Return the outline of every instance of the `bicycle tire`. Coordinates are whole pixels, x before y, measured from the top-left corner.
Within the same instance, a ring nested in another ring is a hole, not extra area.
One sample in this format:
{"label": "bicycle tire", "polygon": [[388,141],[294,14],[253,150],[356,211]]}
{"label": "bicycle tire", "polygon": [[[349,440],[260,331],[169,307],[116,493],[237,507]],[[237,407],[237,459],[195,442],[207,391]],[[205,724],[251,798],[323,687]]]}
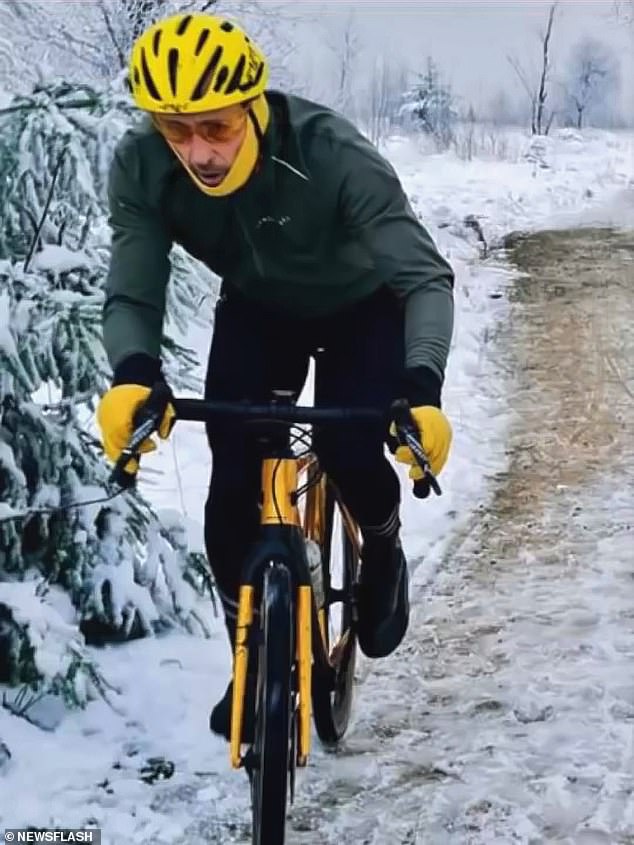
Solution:
{"label": "bicycle tire", "polygon": [[[312,689],[313,718],[318,737],[325,747],[335,747],[347,731],[352,706],[356,655],[356,636],[354,632],[352,613],[352,602],[358,567],[358,556],[349,537],[342,525],[342,590],[346,599],[343,604],[341,626],[342,631],[349,630],[349,637],[341,649],[329,681],[320,673],[314,671]],[[335,525],[336,496],[331,485],[327,485],[326,492],[324,531],[321,547],[327,622],[326,631],[330,650],[329,632],[330,618],[333,603],[329,599],[332,578],[333,536]]]}
{"label": "bicycle tire", "polygon": [[285,565],[273,562],[264,573],[260,617],[262,637],[259,652],[255,731],[253,750],[254,769],[251,783],[253,818],[253,845],[284,845],[291,748],[291,731],[294,725],[292,714],[292,671],[294,651],[292,584],[289,571]]}

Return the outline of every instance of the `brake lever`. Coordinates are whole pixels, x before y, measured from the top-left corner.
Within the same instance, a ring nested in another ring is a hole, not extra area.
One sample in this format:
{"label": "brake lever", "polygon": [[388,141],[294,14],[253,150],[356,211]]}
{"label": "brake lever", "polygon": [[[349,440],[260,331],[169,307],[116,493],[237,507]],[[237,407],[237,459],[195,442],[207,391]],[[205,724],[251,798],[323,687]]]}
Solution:
{"label": "brake lever", "polygon": [[442,495],[442,491],[438,482],[430,467],[429,461],[424,451],[421,446],[418,434],[414,435],[406,430],[404,438],[404,445],[408,446],[414,455],[417,463],[424,475],[424,479],[419,479],[414,482],[414,493],[419,498],[427,498],[430,486],[436,495]]}
{"label": "brake lever", "polygon": [[134,429],[129,441],[116,462],[109,478],[109,482],[125,489],[129,489],[135,486],[136,480],[136,473],[130,473],[125,468],[130,460],[140,461],[141,454],[140,447],[145,440],[158,430],[172,393],[164,382],[157,382],[152,389],[147,399],[136,411],[133,418]]}
{"label": "brake lever", "polygon": [[423,478],[414,481],[413,489],[414,495],[418,498],[427,498],[431,488],[438,497],[443,494],[438,482],[431,469],[428,457],[422,447],[418,427],[412,416],[409,404],[404,398],[394,401],[391,408],[396,430],[396,438],[399,445],[408,447],[414,456],[416,463],[423,473]]}

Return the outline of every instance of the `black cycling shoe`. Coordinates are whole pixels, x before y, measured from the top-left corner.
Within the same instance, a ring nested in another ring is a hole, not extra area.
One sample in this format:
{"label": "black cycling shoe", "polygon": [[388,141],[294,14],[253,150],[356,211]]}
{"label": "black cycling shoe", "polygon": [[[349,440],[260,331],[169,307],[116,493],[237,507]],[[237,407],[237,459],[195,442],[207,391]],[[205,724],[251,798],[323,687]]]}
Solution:
{"label": "black cycling shoe", "polygon": [[[252,644],[249,650],[243,711],[242,742],[251,744],[254,740],[255,709],[257,686],[258,648]],[[230,741],[231,713],[232,707],[233,681],[230,682],[224,695],[214,706],[209,719],[209,727],[212,732]],[[236,619],[226,615],[225,621],[232,654],[236,637]]]}
{"label": "black cycling shoe", "polygon": [[[209,718],[209,727],[212,732],[223,737],[228,741],[230,740],[231,715],[232,705],[233,683],[231,680],[222,699],[214,707]],[[243,712],[242,743],[253,743],[255,727],[255,703],[257,683],[257,675],[247,674],[246,680],[245,697]]]}
{"label": "black cycling shoe", "polygon": [[360,648],[367,657],[376,658],[385,657],[392,653],[401,642],[407,630],[409,619],[408,573],[406,560],[397,535],[391,542],[381,538],[364,542],[357,598],[358,616],[357,635]]}

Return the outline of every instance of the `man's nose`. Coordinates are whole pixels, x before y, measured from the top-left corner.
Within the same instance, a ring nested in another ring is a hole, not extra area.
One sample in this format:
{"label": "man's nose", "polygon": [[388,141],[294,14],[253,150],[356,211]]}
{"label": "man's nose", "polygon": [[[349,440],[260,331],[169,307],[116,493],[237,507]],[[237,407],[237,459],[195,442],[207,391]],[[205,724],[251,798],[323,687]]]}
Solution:
{"label": "man's nose", "polygon": [[212,144],[202,138],[198,134],[194,134],[190,143],[189,152],[189,162],[192,164],[204,164],[217,157],[216,152]]}

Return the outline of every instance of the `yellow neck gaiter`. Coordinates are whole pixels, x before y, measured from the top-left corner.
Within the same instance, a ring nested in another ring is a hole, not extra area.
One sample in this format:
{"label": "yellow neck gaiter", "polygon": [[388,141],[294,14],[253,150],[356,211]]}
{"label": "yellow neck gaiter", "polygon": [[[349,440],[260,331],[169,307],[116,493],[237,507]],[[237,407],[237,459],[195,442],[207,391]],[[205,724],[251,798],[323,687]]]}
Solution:
{"label": "yellow neck gaiter", "polygon": [[232,166],[223,181],[216,187],[209,186],[200,181],[172,144],[169,144],[172,150],[181,162],[198,188],[206,194],[215,197],[221,197],[229,195],[244,186],[254,171],[260,152],[260,143],[254,126],[252,117],[257,121],[262,136],[266,131],[270,117],[270,110],[265,97],[262,93],[250,106],[252,116],[248,116],[246,124],[246,133],[242,144]]}

